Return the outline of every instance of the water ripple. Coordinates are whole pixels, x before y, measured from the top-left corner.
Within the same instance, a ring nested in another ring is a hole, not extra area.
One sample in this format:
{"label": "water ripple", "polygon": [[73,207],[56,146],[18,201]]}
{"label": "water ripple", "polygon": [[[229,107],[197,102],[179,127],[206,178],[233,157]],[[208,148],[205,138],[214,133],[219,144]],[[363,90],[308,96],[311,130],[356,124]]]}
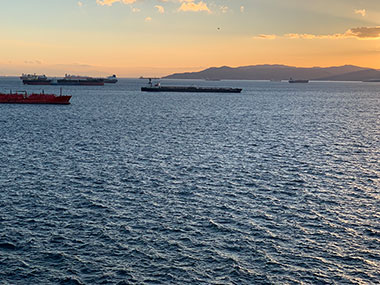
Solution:
{"label": "water ripple", "polygon": [[[71,106],[56,106],[0,105],[0,183],[2,191],[0,202],[0,283],[10,284],[275,284],[377,284],[380,279],[380,195],[379,138],[380,112],[377,86],[354,83],[310,83],[304,87],[264,82],[219,82],[223,85],[235,84],[244,88],[242,95],[218,94],[139,94],[140,81],[124,79],[117,85],[105,87],[68,87],[67,91],[73,95]],[[20,80],[1,78],[0,82],[6,87],[17,88]]]}

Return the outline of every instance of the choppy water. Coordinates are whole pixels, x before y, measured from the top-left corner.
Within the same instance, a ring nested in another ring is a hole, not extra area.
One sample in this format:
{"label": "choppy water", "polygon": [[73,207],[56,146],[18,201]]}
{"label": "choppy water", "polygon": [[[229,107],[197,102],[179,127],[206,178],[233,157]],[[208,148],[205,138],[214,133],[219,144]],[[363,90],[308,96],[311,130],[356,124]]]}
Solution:
{"label": "choppy water", "polygon": [[[243,94],[151,94],[138,92],[144,81],[123,79],[119,84],[102,87],[65,87],[64,92],[74,95],[69,106],[0,104],[0,284],[319,284],[374,284],[380,282],[380,84],[315,82],[302,84],[239,81],[203,82],[186,82],[186,84],[221,85],[244,88]],[[16,78],[0,78],[0,91],[25,89]],[[45,92],[52,90],[58,92],[57,87],[45,87]],[[39,91],[42,87],[28,87]]]}

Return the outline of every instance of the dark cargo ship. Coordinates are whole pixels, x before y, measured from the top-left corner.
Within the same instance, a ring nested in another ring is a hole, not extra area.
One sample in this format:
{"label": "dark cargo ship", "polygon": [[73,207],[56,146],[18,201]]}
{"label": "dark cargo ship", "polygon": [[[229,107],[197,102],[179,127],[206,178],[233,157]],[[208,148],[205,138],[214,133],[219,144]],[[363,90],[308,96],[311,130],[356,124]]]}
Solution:
{"label": "dark cargo ship", "polygon": [[150,92],[184,92],[205,93],[239,93],[243,90],[240,88],[233,88],[211,87],[206,87],[184,86],[162,86],[158,83],[153,85],[152,81],[150,79],[147,87],[141,87],[141,91]]}
{"label": "dark cargo ship", "polygon": [[225,88],[207,87],[177,86],[161,86],[157,87],[156,86],[152,87],[141,87],[141,91],[152,92],[185,92],[206,93],[239,93],[243,90],[239,88]]}
{"label": "dark cargo ship", "polygon": [[289,83],[309,83],[309,80],[299,79],[294,79],[290,78],[289,81]]}
{"label": "dark cargo ship", "polygon": [[23,75],[19,78],[22,80],[23,84],[30,85],[51,85],[52,80],[47,78],[46,75],[28,74],[21,74]]}
{"label": "dark cargo ship", "polygon": [[104,84],[104,80],[99,78],[95,78],[84,76],[80,76],[70,75],[66,74],[64,78],[60,79],[52,80],[51,84],[54,85],[74,85],[99,86],[103,86]]}
{"label": "dark cargo ship", "polygon": [[87,76],[80,76],[65,74],[65,77],[61,78],[49,78],[44,75],[28,74],[23,74],[20,78],[24,84],[29,85],[75,85],[98,86],[102,86],[106,83],[117,83],[117,79],[116,74],[105,78],[95,78]]}

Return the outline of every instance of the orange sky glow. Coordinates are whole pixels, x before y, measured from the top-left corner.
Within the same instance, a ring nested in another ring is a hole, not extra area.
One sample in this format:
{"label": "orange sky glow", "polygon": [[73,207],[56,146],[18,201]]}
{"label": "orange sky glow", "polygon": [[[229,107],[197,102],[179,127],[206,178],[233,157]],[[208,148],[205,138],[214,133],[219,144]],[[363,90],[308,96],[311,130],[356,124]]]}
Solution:
{"label": "orange sky glow", "polygon": [[[380,7],[377,0],[356,1],[352,0],[335,0],[333,6],[327,5],[328,1],[295,0],[283,1],[278,0],[260,1],[238,0],[234,1],[222,0],[207,1],[177,0],[166,1],[112,0],[63,1],[55,0],[19,0],[17,1],[0,1],[0,23],[2,27],[0,31],[0,75],[18,75],[22,73],[42,73],[53,76],[67,74],[99,75],[116,74],[120,77],[161,76],[176,72],[197,71],[210,67],[227,65],[231,67],[261,64],[283,64],[302,67],[323,66],[333,66],[349,64],[380,69]],[[14,23],[15,16],[20,20]]]}

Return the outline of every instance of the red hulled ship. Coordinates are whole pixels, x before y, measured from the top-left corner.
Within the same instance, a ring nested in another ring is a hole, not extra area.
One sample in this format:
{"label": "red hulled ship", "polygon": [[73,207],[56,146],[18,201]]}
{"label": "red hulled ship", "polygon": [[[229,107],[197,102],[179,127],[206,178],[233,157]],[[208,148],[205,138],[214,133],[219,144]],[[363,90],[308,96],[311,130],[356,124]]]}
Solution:
{"label": "red hulled ship", "polygon": [[71,96],[65,95],[60,95],[40,93],[35,93],[29,94],[28,95],[26,91],[25,92],[7,93],[0,93],[0,103],[8,103],[31,104],[70,104],[70,102]]}

